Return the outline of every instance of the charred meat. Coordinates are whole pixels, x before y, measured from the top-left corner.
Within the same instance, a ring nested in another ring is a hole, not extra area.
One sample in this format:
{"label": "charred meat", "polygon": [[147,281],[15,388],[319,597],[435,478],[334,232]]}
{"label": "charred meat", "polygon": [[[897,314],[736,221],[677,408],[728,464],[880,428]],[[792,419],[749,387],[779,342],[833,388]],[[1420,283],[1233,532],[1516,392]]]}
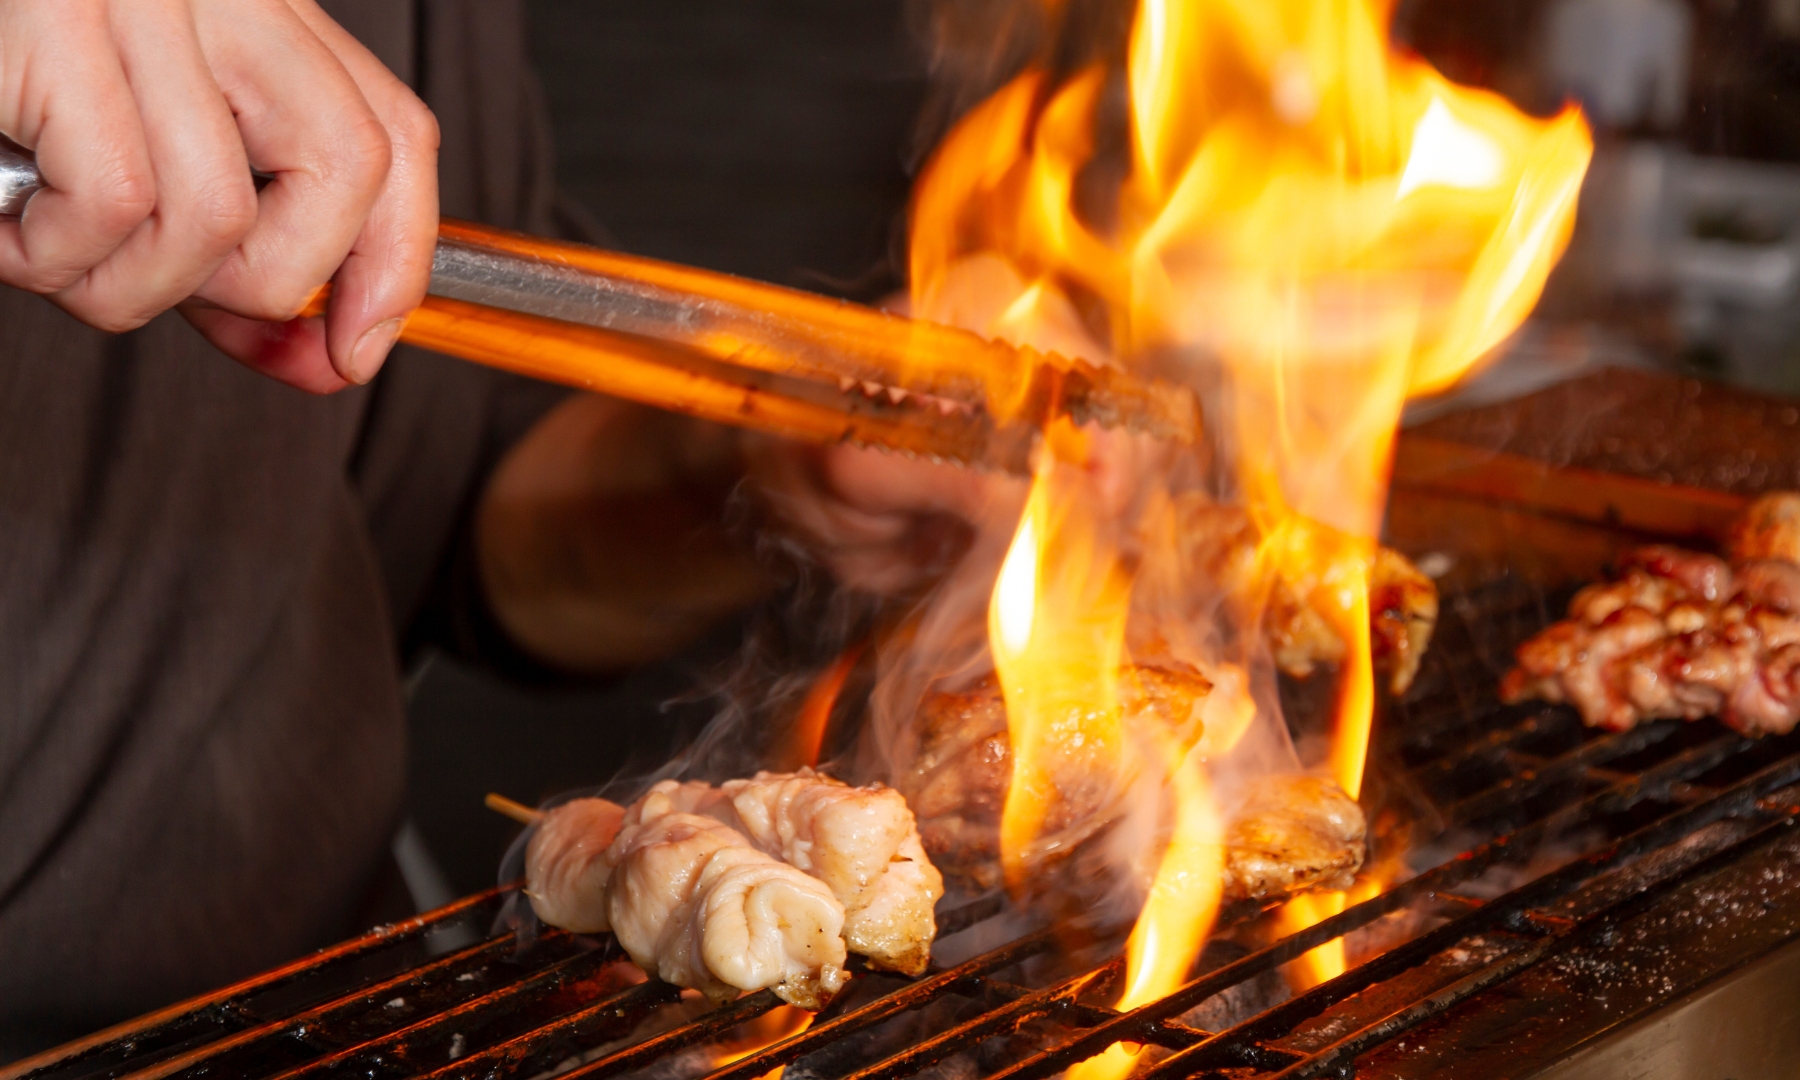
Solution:
{"label": "charred meat", "polygon": [[[897,783],[918,815],[925,849],[940,870],[980,886],[993,887],[1001,881],[999,829],[1011,768],[1011,750],[1004,707],[998,687],[989,679],[968,692],[934,694],[919,712],[915,752]],[[1364,818],[1357,804],[1330,782],[1301,777],[1265,779],[1228,826],[1225,881],[1227,899],[1267,899],[1316,887],[1333,887],[1354,875],[1364,856]],[[1124,707],[1176,727],[1178,741],[1191,746],[1200,736],[1202,705],[1211,685],[1193,669],[1180,666],[1132,665],[1121,687]],[[1057,850],[1069,852],[1114,821],[1120,809],[1084,787],[1071,786],[1051,809],[1044,831],[1058,836]]]}
{"label": "charred meat", "polygon": [[[939,692],[927,698],[913,727],[913,751],[895,783],[918,816],[920,835],[933,863],[945,872],[990,888],[999,882],[999,825],[1013,766],[1004,703],[997,683],[990,677],[967,692]],[[1120,686],[1122,705],[1128,713],[1150,714],[1184,747],[1201,737],[1201,706],[1212,685],[1196,671],[1186,666],[1131,665]],[[1043,835],[1055,837],[1058,850],[1071,850],[1111,821],[1117,809],[1110,805],[1114,791],[1093,781],[1102,774],[1073,759],[1056,771],[1058,794],[1043,823]]]}
{"label": "charred meat", "polygon": [[1362,810],[1335,782],[1312,776],[1274,776],[1261,779],[1226,829],[1225,896],[1261,900],[1287,896],[1313,889],[1348,889],[1362,863],[1366,846],[1366,825]]}
{"label": "charred meat", "polygon": [[1617,578],[1582,589],[1571,602],[1567,617],[1524,643],[1516,652],[1516,666],[1502,682],[1502,696],[1510,702],[1532,698],[1573,704],[1589,726],[1623,731],[1649,719],[1717,717],[1745,735],[1786,734],[1800,721],[1800,566],[1787,553],[1800,557],[1800,496],[1780,492],[1754,503],[1732,531],[1732,565],[1717,557],[1667,546],[1640,548],[1621,561]]}

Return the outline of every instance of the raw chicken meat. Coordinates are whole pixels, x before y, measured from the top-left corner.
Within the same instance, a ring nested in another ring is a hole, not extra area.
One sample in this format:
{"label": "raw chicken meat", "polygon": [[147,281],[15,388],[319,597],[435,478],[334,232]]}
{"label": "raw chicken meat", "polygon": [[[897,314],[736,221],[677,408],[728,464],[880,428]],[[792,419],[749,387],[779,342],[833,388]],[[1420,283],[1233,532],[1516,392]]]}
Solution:
{"label": "raw chicken meat", "polygon": [[606,799],[584,798],[567,802],[544,813],[528,846],[526,857],[526,894],[536,915],[546,923],[577,933],[599,933],[609,929],[604,888],[615,864],[605,857],[624,820],[626,809]]}
{"label": "raw chicken meat", "polygon": [[699,781],[657,783],[627,808],[599,799],[577,799],[546,812],[526,851],[527,891],[534,909],[545,922],[583,933],[613,932],[634,961],[670,982],[713,993],[769,986],[794,1005],[828,996],[842,984],[845,947],[869,958],[872,966],[916,975],[924,972],[936,930],[934,908],[943,891],[942,879],[924,852],[911,811],[899,793],[879,785],[856,789],[807,769],[791,774],[764,773],[717,788]]}

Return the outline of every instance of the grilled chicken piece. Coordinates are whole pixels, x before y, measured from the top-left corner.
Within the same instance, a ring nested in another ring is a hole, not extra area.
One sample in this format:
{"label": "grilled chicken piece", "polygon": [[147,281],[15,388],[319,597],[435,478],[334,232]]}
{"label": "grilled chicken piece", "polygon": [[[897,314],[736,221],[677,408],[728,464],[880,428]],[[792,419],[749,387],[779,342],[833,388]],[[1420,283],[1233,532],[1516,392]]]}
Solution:
{"label": "grilled chicken piece", "polygon": [[943,893],[942,876],[926,856],[913,815],[901,793],[880,784],[854,788],[808,769],[786,774],[762,772],[752,779],[728,781],[720,789],[738,827],[757,847],[820,879],[845,908],[844,936],[851,952],[867,957],[872,966],[916,976],[926,971],[936,930],[934,907]]}
{"label": "grilled chicken piece", "polygon": [[602,799],[579,799],[547,811],[526,849],[527,893],[534,910],[546,923],[580,933],[612,932],[636,964],[672,984],[697,989],[718,1001],[766,987],[791,1004],[817,1010],[845,981],[844,907],[822,882],[756,848],[747,837],[716,817],[693,813],[696,808],[731,809],[721,792],[705,784],[664,781],[627,808]]}
{"label": "grilled chicken piece", "polygon": [[[915,721],[913,752],[895,782],[917,815],[925,851],[940,870],[990,888],[999,883],[999,825],[1012,765],[1005,709],[997,683],[990,676],[968,692],[934,694],[926,700]],[[1212,684],[1191,667],[1179,666],[1133,665],[1119,688],[1126,713],[1154,719],[1185,749],[1202,735],[1202,704]],[[1069,851],[1110,822],[1116,814],[1115,792],[1094,782],[1097,774],[1072,760],[1044,821],[1043,835],[1055,838],[1058,850]]]}
{"label": "grilled chicken piece", "polygon": [[1729,532],[1727,550],[1734,564],[1762,560],[1779,560],[1800,565],[1800,492],[1775,492],[1760,497],[1742,513]]}
{"label": "grilled chicken piece", "polygon": [[1227,898],[1261,900],[1287,896],[1312,889],[1348,889],[1363,861],[1366,844],[1366,821],[1359,805],[1332,781],[1310,776],[1276,776],[1264,778],[1232,819],[1227,831],[1224,893]]}
{"label": "grilled chicken piece", "polygon": [[[1000,884],[999,826],[1011,769],[1011,751],[1003,703],[996,685],[989,679],[969,692],[933,694],[919,712],[916,751],[897,783],[918,815],[925,848],[941,871],[988,888]],[[1363,816],[1358,805],[1328,781],[1304,777],[1266,780],[1228,827],[1225,881],[1227,899],[1262,899],[1320,887],[1336,887],[1359,869],[1364,855]],[[1197,673],[1188,668],[1136,666],[1125,697],[1126,708],[1182,724],[1177,737],[1187,747],[1199,738],[1201,704],[1211,686]],[[1058,837],[1057,850],[1068,852],[1109,824],[1121,808],[1110,802],[1063,798],[1046,820],[1046,832]]]}
{"label": "grilled chicken piece", "polygon": [[671,984],[698,989],[718,1003],[734,998],[740,992],[768,988],[785,1002],[816,1011],[845,983],[844,908],[820,881],[756,849],[742,834],[713,817],[677,812],[658,817],[614,841],[618,861],[607,886],[607,913],[614,935],[635,963]]}
{"label": "grilled chicken piece", "polygon": [[[1414,680],[1438,618],[1437,586],[1402,555],[1388,548],[1378,548],[1370,573],[1370,625],[1373,656],[1395,695],[1403,694]],[[1257,564],[1258,537],[1253,523],[1241,508],[1213,502],[1201,495],[1187,495],[1177,502],[1183,564],[1194,568],[1197,579],[1217,584],[1231,599],[1238,618],[1246,622],[1258,617],[1255,608],[1260,591]],[[1313,598],[1320,595],[1320,583],[1296,578],[1277,579],[1260,615],[1263,632],[1280,670],[1295,677],[1306,678],[1321,664],[1336,665],[1344,659],[1345,643]],[[1310,526],[1326,538],[1333,532],[1325,525]]]}
{"label": "grilled chicken piece", "polygon": [[[1647,719],[1716,717],[1746,735],[1785,734],[1800,721],[1800,565],[1778,558],[1757,558],[1731,566],[1714,556],[1663,545],[1635,550],[1621,562],[1619,578],[1585,588],[1571,601],[1568,618],[1545,629],[1516,650],[1516,666],[1501,683],[1502,699],[1512,702],[1533,698],[1573,704],[1589,726],[1624,731]],[[1733,552],[1744,555],[1776,552],[1795,539],[1790,511],[1800,506],[1800,495],[1759,499],[1733,530]]]}
{"label": "grilled chicken piece", "polygon": [[[936,931],[934,908],[943,891],[941,876],[925,854],[912,813],[899,793],[878,784],[856,789],[807,769],[791,774],[760,773],[754,779],[729,781],[721,789],[700,781],[661,781],[626,808],[600,799],[577,800],[549,811],[527,849],[527,887],[534,909],[546,922],[579,932],[613,931],[636,960],[632,940],[650,950],[659,931],[642,920],[667,918],[676,901],[658,897],[657,888],[686,889],[680,863],[664,852],[651,858],[655,867],[622,884],[622,862],[645,843],[644,833],[669,817],[699,817],[713,822],[788,869],[816,878],[841,907],[837,922],[850,950],[868,957],[875,967],[918,975],[925,970]],[[650,906],[625,908],[637,922],[620,925],[620,890],[629,887]],[[683,960],[658,961],[686,978],[697,979],[690,949]],[[657,873],[674,875],[660,885]],[[693,846],[712,842],[696,835]],[[698,981],[679,984],[705,989]]]}

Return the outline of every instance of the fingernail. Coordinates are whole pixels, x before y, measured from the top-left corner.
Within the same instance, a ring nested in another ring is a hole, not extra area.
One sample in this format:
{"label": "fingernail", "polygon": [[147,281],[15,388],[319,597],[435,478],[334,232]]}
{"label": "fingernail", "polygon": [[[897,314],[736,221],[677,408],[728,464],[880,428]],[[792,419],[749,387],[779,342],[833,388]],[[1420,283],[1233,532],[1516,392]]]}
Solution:
{"label": "fingernail", "polygon": [[393,318],[377,324],[366,331],[359,339],[352,350],[343,377],[358,385],[366,384],[371,380],[397,340],[404,323],[403,318]]}

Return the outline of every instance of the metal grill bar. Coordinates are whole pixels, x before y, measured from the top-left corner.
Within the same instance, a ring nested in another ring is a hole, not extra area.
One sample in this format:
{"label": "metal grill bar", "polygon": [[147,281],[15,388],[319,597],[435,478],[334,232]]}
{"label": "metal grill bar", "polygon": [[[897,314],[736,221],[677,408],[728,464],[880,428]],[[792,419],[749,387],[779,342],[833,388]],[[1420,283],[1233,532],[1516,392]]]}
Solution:
{"label": "metal grill bar", "polygon": [[[1762,845],[1793,826],[1793,818],[1784,817],[1725,849],[1668,878],[1662,879],[1537,943],[1504,958],[1359,1031],[1282,1071],[1276,1080],[1304,1080],[1343,1070],[1357,1055],[1449,1010],[1454,1006],[1586,940],[1598,938],[1666,892],[1698,878],[1734,860],[1747,848]],[[1191,1075],[1191,1071],[1182,1070],[1149,1074],[1145,1079]],[[1791,777],[1800,771],[1786,768]]]}
{"label": "metal grill bar", "polygon": [[[1125,1014],[1062,1045],[1039,1053],[995,1074],[988,1080],[1043,1080],[1119,1041],[1154,1042],[1157,1024],[1192,1009],[1217,994],[1293,960],[1312,949],[1480,875],[1513,853],[1531,848],[1570,824],[1626,808],[1631,798],[1653,790],[1668,777],[1692,774],[1716,764],[1718,744],[1743,749],[1744,739],[1723,738],[1689,752],[1642,777],[1617,784],[1521,830],[1491,840],[1442,865],[1190,983],[1169,996]],[[1314,990],[1279,1006],[1281,1022],[1293,1023],[1317,1014],[1330,1004],[1397,973],[1462,937],[1502,923],[1512,912],[1503,900],[1479,905],[1453,923],[1395,949]],[[1512,897],[1512,909],[1537,905],[1536,893]],[[1332,987],[1338,988],[1328,1001],[1323,992]]]}
{"label": "metal grill bar", "polygon": [[[1232,1040],[1260,1041],[1289,1031],[1296,1022],[1318,1015],[1333,1003],[1476,934],[1495,929],[1520,929],[1508,919],[1565,894],[1629,859],[1667,845],[1708,824],[1739,814],[1761,813],[1755,804],[1766,794],[1800,781],[1800,757],[1785,760],[1744,780],[1707,804],[1688,808],[1639,831],[1599,852],[1569,864],[1406,944],[1181,1053],[1171,1056],[1143,1075],[1140,1080],[1174,1080],[1228,1064],[1225,1058],[1211,1056],[1214,1048],[1228,1046]],[[1402,1011],[1409,1027],[1528,967],[1503,959],[1483,970],[1501,972],[1490,977],[1478,973]],[[1583,927],[1617,920],[1623,910],[1617,904],[1577,927],[1559,932],[1532,949],[1557,941],[1568,942]],[[1685,871],[1634,893],[1632,903],[1667,890],[1691,876]],[[1769,828],[1755,834],[1766,839]]]}
{"label": "metal grill bar", "polygon": [[[529,1032],[422,1074],[425,1078],[516,1075],[533,1065],[541,1067],[550,1063],[542,1060],[561,1049],[623,1037],[659,1007],[679,1000],[679,989],[654,980],[626,990]],[[708,1015],[704,1026],[709,1036],[767,1012],[780,1003],[773,995],[764,992],[747,996]],[[656,1045],[659,1051],[669,1045],[659,1037],[641,1045]]]}
{"label": "metal grill bar", "polygon": [[411,942],[497,904],[506,889],[495,888],[463,898],[434,911],[376,929],[362,937],[336,945],[228,987],[164,1008],[0,1070],[0,1080],[72,1073],[89,1065],[82,1075],[113,1077],[124,1073],[107,1067],[106,1060],[137,1057],[145,1061],[158,1054],[158,1047],[185,1045],[198,1025],[217,1024],[231,1028],[242,1026],[251,1013],[246,1004],[255,996],[285,989],[305,980],[351,965],[402,943]]}
{"label": "metal grill bar", "polygon": [[135,1080],[159,1080],[210,1059],[254,1051],[260,1044],[296,1038],[315,1045],[331,1046],[333,1024],[339,1021],[354,1022],[380,1009],[381,1003],[437,983],[448,972],[469,967],[471,962],[496,958],[510,952],[513,944],[503,938],[476,944],[418,968],[360,989],[357,993],[296,1014],[285,1019],[252,1027],[187,1053],[174,1056],[151,1068],[129,1074]]}
{"label": "metal grill bar", "polygon": [[[1054,933],[1045,929],[883,997],[859,1009],[827,1021],[710,1074],[708,1080],[750,1080],[840,1038],[868,1028],[907,1011],[919,1008],[947,994],[962,992],[966,986],[974,985],[980,976],[1011,966],[1046,950],[1054,944]],[[606,1074],[583,1072],[581,1078]]]}
{"label": "metal grill bar", "polygon": [[[366,1076],[380,1066],[421,1065],[416,1048],[449,1042],[454,1035],[495,1022],[535,1002],[547,992],[591,976],[615,957],[599,949],[572,957],[493,992],[464,1001],[420,1021],[372,1039],[352,1043],[323,1058],[280,1074],[280,1080],[295,1080],[349,1071]],[[629,1013],[647,1013],[678,998],[673,988],[659,983],[645,983],[612,996],[585,1012],[610,1007]],[[512,941],[500,937],[497,943],[512,947]]]}
{"label": "metal grill bar", "polygon": [[[1412,780],[1434,800],[1444,821],[1488,839],[1376,897],[1194,979],[1168,998],[1122,1014],[1092,1003],[1122,969],[1118,958],[1038,987],[1001,974],[1054,948],[1056,929],[1043,930],[839,1012],[828,1008],[810,1028],[714,1071],[707,1080],[750,1080],[949,998],[966,999],[979,1013],[952,1013],[931,1036],[885,1056],[877,1043],[846,1074],[854,1080],[896,1080],[1030,1026],[1038,1046],[986,1080],[1044,1080],[1116,1042],[1151,1044],[1169,1053],[1138,1080],[1174,1080],[1218,1070],[1296,1077],[1340,1074],[1360,1055],[1555,956],[1590,944],[1648,905],[1785,832],[1800,813],[1800,801],[1782,790],[1800,782],[1800,736],[1751,742],[1713,728],[1665,721],[1620,734],[1588,732],[1566,708],[1502,707],[1492,699],[1493,654],[1449,617],[1416,699],[1385,727]],[[780,1004],[767,991],[749,996],[632,1045],[604,1050],[679,999],[676,990],[654,981],[620,991],[602,975],[614,952],[558,953],[574,942],[549,936],[550,951],[513,967],[509,937],[393,966],[433,930],[496,908],[501,892],[493,891],[89,1040],[0,1077],[163,1076],[238,1071],[266,1047],[271,1060],[289,1054],[281,1078],[524,1075],[588,1056],[562,1075],[574,1080],[617,1076],[717,1038]],[[1446,920],[1337,977],[1216,1033],[1183,1024],[1179,1017],[1214,996],[1289,963],[1308,951],[1403,910]],[[1453,980],[1353,1023],[1354,1031],[1325,1045],[1278,1045],[1305,1024],[1479,936],[1507,947],[1474,969],[1444,968]],[[1488,901],[1458,891],[1493,869],[1521,862],[1542,844],[1575,829],[1622,837]],[[1703,860],[1627,882],[1617,895],[1603,891],[1629,866],[1727,818],[1746,830]],[[1525,621],[1534,606],[1501,596],[1445,606],[1472,626],[1501,612]],[[939,926],[946,937],[1001,912],[1001,898],[990,897],[943,915]],[[1596,891],[1599,903],[1582,912],[1556,906]],[[383,1013],[383,1000],[400,995],[410,1003],[404,1016]],[[328,993],[309,988],[335,972],[349,981]],[[447,1045],[455,1033],[475,1043],[466,1054]],[[495,969],[466,987],[458,978]]]}
{"label": "metal grill bar", "polygon": [[964,1023],[878,1064],[852,1074],[844,1080],[888,1080],[909,1075],[942,1061],[992,1036],[1013,1032],[1032,1020],[1060,1012],[1073,1003],[1080,994],[1114,979],[1123,969],[1123,961],[1116,958],[1097,968],[1021,998],[999,1009],[991,1010],[976,1019]]}

